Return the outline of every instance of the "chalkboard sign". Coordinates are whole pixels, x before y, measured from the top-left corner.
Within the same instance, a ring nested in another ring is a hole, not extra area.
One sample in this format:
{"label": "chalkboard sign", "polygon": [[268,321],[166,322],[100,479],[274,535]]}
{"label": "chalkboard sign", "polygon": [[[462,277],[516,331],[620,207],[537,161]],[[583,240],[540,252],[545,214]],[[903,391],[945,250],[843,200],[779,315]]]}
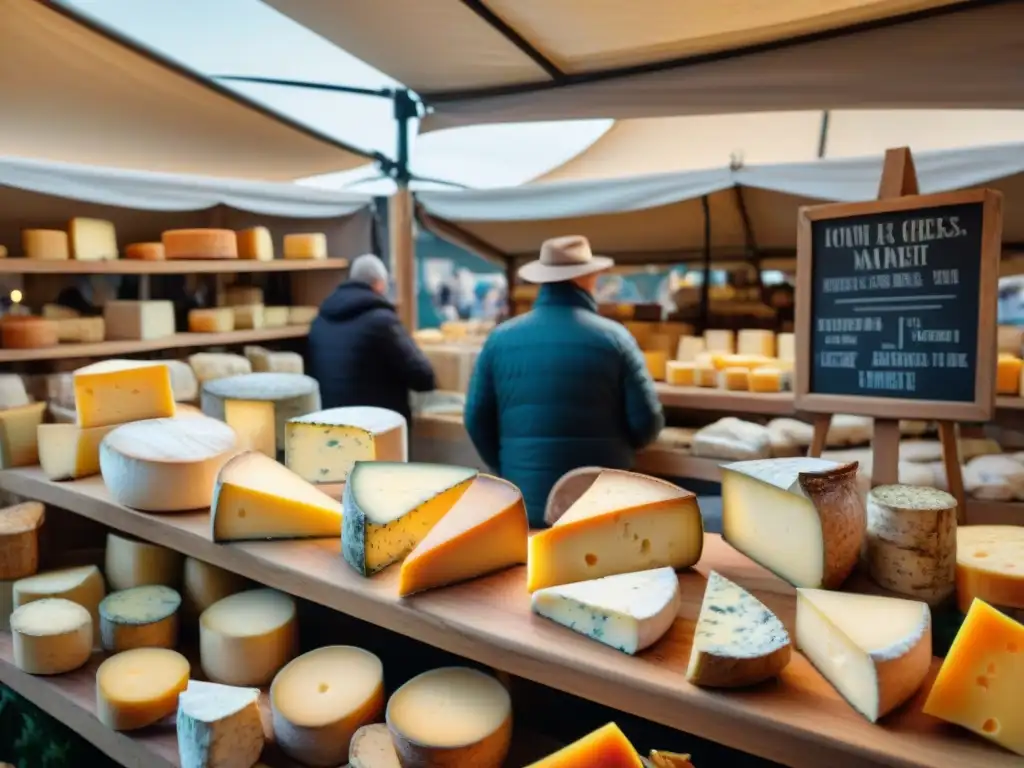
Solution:
{"label": "chalkboard sign", "polygon": [[976,421],[991,419],[995,386],[996,304],[1001,228],[1001,196],[994,191],[972,191],[805,208],[800,211],[796,319],[798,358],[795,391],[797,409],[811,412],[852,413],[879,417]]}

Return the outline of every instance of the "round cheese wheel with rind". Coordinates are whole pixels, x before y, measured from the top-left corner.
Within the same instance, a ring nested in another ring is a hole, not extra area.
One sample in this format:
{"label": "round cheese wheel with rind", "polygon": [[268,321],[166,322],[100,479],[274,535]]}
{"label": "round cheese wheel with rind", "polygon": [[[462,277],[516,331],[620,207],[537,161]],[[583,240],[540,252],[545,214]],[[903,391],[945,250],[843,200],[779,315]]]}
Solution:
{"label": "round cheese wheel with rind", "polygon": [[106,541],[104,573],[111,591],[125,590],[135,587],[151,585],[177,586],[181,581],[184,557],[180,553],[155,544],[130,538],[122,534],[108,533]]}
{"label": "round cheese wheel with rind", "polygon": [[45,511],[43,504],[36,501],[27,501],[0,510],[0,580],[13,580],[32,575],[37,572],[39,556],[39,530],[44,521]]}
{"label": "round cheese wheel with rind", "polygon": [[289,595],[270,589],[256,589],[234,594],[215,603],[203,612],[199,622],[200,658],[203,671],[210,680],[230,685],[249,686],[261,686],[270,683],[279,670],[296,655],[298,643],[295,600]]}
{"label": "round cheese wheel with rind", "polygon": [[60,598],[49,598],[32,602],[15,609],[10,616],[14,664],[23,671],[35,675],[52,675],[65,673],[77,669],[87,663],[91,655],[93,644],[93,622],[88,610],[72,601]]}
{"label": "round cheese wheel with rind", "polygon": [[127,731],[147,727],[176,712],[179,694],[187,688],[190,672],[190,664],[184,656],[173,650],[161,648],[136,648],[110,656],[98,668],[96,674],[96,718],[112,730]]}
{"label": "round cheese wheel with rind", "polygon": [[147,585],[114,592],[106,596],[99,606],[102,645],[105,650],[116,652],[145,647],[174,648],[178,637],[178,610],[181,604],[181,597],[174,589],[161,585]]}
{"label": "round cheese wheel with rind", "polygon": [[289,419],[320,410],[321,402],[319,386],[316,379],[302,374],[260,372],[220,378],[204,382],[202,386],[201,405],[204,414],[216,419],[226,420],[226,402],[231,401],[273,403],[275,439],[277,450],[284,450],[285,426]]}
{"label": "round cheese wheel with rind", "polygon": [[111,495],[117,503],[140,510],[152,512],[172,512],[205,508],[210,506],[215,478],[221,467],[235,452],[237,434],[225,424],[209,418],[168,419],[138,421],[122,425],[106,436],[100,446],[100,466],[103,479]]}

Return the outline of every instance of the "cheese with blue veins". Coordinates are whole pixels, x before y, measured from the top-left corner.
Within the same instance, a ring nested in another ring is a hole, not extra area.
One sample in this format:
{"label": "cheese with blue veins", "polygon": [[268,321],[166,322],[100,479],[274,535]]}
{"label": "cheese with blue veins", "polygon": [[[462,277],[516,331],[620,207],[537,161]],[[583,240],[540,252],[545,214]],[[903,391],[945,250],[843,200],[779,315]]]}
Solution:
{"label": "cheese with blue veins", "polygon": [[259,708],[259,689],[190,680],[186,690],[180,694],[176,721],[180,768],[232,768],[245,765],[253,765],[263,750],[265,739]]}
{"label": "cheese with blue veins", "polygon": [[407,421],[401,414],[384,408],[356,406],[327,409],[290,419],[285,426],[285,462],[288,468],[310,483],[344,483],[356,461],[374,461],[405,462],[408,458]]}

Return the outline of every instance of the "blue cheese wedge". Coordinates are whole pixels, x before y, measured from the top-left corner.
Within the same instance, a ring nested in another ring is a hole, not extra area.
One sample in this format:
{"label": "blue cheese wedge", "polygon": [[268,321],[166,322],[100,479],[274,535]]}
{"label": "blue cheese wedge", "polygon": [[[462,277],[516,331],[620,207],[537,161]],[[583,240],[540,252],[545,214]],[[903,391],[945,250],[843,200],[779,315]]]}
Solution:
{"label": "blue cheese wedge", "polygon": [[408,457],[407,421],[402,415],[384,408],[357,406],[333,408],[293,418],[286,423],[285,462],[288,468],[310,483],[345,483],[356,461],[406,462]]}
{"label": "blue cheese wedge", "polygon": [[611,576],[541,589],[533,593],[532,606],[534,612],[586,636],[631,655],[656,643],[671,627],[679,611],[680,601],[677,575],[670,566],[650,570]]}
{"label": "blue cheese wedge", "polygon": [[704,598],[695,631],[686,677],[691,684],[708,687],[739,687],[757,684],[778,675],[791,659],[791,640],[782,622],[762,603],[749,593],[712,570],[709,575]]}
{"label": "blue cheese wedge", "polygon": [[260,690],[252,688],[236,687],[200,681],[189,681],[187,689],[180,694],[176,721],[180,763],[182,768],[227,768],[231,766],[254,765],[263,750],[265,738],[260,715],[259,704]]}

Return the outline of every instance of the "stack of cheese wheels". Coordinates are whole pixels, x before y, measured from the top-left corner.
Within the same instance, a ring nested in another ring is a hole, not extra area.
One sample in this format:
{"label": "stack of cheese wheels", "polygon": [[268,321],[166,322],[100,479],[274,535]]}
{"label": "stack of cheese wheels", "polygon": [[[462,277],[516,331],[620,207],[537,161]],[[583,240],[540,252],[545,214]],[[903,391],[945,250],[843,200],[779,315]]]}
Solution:
{"label": "stack of cheese wheels", "polygon": [[182,229],[165,231],[162,235],[162,244],[167,259],[233,259],[238,258],[237,236],[233,230],[219,229]]}

